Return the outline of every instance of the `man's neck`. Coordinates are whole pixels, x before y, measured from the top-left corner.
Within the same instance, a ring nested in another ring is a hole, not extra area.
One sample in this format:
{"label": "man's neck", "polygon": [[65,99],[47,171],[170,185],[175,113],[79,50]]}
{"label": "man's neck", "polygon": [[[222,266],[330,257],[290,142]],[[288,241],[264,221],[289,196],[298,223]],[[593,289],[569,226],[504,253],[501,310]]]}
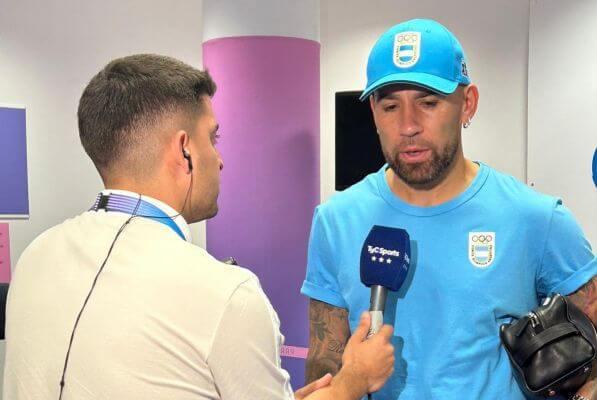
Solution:
{"label": "man's neck", "polygon": [[385,174],[386,180],[393,193],[402,200],[410,205],[422,207],[432,207],[446,202],[456,197],[467,189],[474,179],[479,169],[479,165],[462,157],[453,166],[444,178],[438,183],[432,187],[419,187],[408,184],[398,177],[391,168],[387,169]]}

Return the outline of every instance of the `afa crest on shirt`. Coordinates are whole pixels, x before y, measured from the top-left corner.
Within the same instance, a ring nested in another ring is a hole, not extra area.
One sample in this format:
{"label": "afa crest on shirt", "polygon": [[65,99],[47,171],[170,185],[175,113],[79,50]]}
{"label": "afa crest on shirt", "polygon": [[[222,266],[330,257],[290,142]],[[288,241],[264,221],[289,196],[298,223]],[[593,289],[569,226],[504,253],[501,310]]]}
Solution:
{"label": "afa crest on shirt", "polygon": [[476,267],[481,268],[486,268],[490,266],[495,258],[496,238],[495,232],[469,232],[468,250],[470,262]]}
{"label": "afa crest on shirt", "polygon": [[394,64],[400,68],[407,68],[413,66],[418,62],[420,54],[421,38],[420,32],[403,32],[396,35],[394,41]]}

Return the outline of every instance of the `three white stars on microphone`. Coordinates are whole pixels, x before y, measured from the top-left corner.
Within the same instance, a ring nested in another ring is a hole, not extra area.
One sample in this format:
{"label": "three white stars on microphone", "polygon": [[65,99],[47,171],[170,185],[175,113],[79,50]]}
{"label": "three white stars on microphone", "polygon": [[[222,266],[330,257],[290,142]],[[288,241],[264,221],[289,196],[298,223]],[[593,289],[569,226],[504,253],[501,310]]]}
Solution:
{"label": "three white stars on microphone", "polygon": [[384,259],[383,257],[379,257],[373,256],[372,255],[371,260],[375,262],[378,261],[381,263],[386,262],[388,264],[390,264],[392,261],[392,259],[388,258]]}

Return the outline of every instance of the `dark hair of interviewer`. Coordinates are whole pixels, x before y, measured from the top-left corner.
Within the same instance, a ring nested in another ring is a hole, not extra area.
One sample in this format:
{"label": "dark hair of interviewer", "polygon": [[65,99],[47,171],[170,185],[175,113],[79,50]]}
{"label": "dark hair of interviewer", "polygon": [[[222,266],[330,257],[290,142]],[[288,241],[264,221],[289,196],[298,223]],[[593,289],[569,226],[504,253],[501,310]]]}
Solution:
{"label": "dark hair of interviewer", "polygon": [[166,117],[180,116],[190,125],[200,113],[203,95],[212,97],[216,89],[216,85],[207,71],[201,71],[171,57],[151,54],[139,54],[113,60],[91,79],[80,99],[78,110],[78,123],[80,139],[85,150],[102,176],[113,165],[125,159],[130,159],[132,154],[143,152],[138,150],[145,144],[153,144],[155,139],[146,135],[152,135]]}

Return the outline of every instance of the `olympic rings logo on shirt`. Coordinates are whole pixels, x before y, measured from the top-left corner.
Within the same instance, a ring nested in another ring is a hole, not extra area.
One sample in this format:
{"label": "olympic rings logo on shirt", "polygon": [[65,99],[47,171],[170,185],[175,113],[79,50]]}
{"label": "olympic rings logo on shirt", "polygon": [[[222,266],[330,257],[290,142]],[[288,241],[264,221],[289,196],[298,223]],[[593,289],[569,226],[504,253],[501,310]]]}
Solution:
{"label": "olympic rings logo on shirt", "polygon": [[485,243],[491,243],[493,240],[493,236],[491,235],[486,235],[480,234],[482,235],[473,235],[471,240],[474,242]]}

